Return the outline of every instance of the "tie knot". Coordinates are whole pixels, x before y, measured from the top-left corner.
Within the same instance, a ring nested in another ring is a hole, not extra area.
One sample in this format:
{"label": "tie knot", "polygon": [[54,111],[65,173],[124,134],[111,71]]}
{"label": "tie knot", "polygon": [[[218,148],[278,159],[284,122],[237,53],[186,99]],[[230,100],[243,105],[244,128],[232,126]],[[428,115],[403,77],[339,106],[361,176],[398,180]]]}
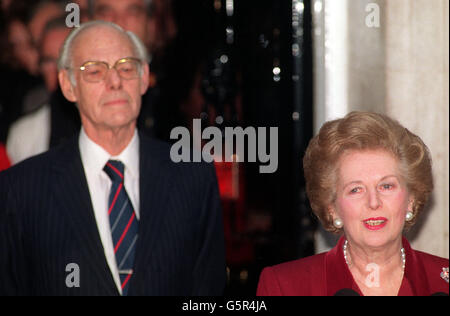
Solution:
{"label": "tie knot", "polygon": [[104,168],[104,170],[113,182],[123,182],[124,178],[124,165],[122,162],[113,160],[109,160],[106,164]]}

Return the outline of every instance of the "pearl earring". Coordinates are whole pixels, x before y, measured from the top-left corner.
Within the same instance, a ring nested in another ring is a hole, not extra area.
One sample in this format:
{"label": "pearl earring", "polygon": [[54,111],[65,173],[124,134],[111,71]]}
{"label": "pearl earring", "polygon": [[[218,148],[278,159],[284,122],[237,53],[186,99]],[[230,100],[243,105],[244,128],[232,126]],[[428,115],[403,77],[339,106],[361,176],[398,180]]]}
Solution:
{"label": "pearl earring", "polygon": [[408,210],[405,217],[406,219],[406,221],[410,221],[412,220],[414,216],[413,212],[409,211]]}
{"label": "pearl earring", "polygon": [[335,218],[333,221],[333,226],[334,224],[335,228],[339,229],[343,227],[343,221],[339,218]]}

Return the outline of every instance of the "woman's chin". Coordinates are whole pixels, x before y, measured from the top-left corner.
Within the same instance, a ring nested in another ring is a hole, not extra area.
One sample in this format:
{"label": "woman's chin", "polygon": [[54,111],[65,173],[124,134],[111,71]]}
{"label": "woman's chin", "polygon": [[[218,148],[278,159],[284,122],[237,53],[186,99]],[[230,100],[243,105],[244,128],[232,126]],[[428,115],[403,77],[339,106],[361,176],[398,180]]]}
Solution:
{"label": "woman's chin", "polygon": [[401,240],[401,234],[397,235],[390,234],[379,232],[378,233],[366,234],[364,236],[364,243],[367,247],[372,248],[382,248],[386,246],[394,241],[398,240],[400,238]]}

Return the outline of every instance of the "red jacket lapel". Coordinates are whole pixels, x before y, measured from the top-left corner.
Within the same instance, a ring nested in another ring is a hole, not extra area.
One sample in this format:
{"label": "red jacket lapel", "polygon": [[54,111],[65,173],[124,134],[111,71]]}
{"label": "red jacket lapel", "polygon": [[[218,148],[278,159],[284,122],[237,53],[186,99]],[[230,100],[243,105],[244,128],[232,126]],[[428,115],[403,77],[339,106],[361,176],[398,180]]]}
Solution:
{"label": "red jacket lapel", "polygon": [[360,296],[362,294],[359,288],[355,282],[349,270],[344,258],[343,253],[343,246],[345,241],[345,237],[341,237],[338,242],[336,246],[328,252],[325,259],[326,269],[327,296],[334,296],[337,291],[344,289],[350,289],[357,292]]}
{"label": "red jacket lapel", "polygon": [[[405,274],[404,276],[409,282],[412,291],[414,296],[426,296],[430,295],[430,287],[428,283],[427,278],[425,271],[425,268],[416,251],[413,250],[405,237],[404,236],[402,242],[405,250],[406,258]],[[401,288],[399,294],[402,295],[402,290]]]}

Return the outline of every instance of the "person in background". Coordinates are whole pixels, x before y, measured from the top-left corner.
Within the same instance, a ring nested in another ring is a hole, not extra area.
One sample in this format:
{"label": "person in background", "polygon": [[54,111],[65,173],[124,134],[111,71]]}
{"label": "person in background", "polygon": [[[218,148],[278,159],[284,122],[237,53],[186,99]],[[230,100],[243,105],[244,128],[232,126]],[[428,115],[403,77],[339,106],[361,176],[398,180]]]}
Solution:
{"label": "person in background", "polygon": [[[174,295],[183,296],[222,295],[226,277],[222,216],[214,165],[203,163],[174,163],[170,158],[170,145],[149,139],[138,131],[136,122],[141,106],[141,98],[148,88],[148,55],[144,45],[137,36],[109,22],[94,21],[83,24],[67,38],[58,63],[60,86],[65,96],[72,102],[76,102],[83,126],[79,134],[64,144],[15,166],[0,174],[0,273],[0,295]],[[68,285],[68,270],[78,267],[80,273],[73,286]]]}
{"label": "person in background", "polygon": [[44,29],[48,21],[61,16],[65,14],[65,9],[62,3],[57,1],[47,0],[42,0],[37,2],[33,8],[28,25],[31,35],[33,41],[35,45],[38,45],[41,41]]}
{"label": "person in background", "polygon": [[10,162],[4,146],[0,143],[0,171],[4,170],[10,167]]}
{"label": "person in background", "polygon": [[[33,44],[38,51],[38,71],[41,76],[43,76],[42,70],[40,46],[41,46],[44,30],[49,21],[57,19],[65,15],[65,10],[63,4],[54,0],[40,0],[32,6],[29,20],[27,24],[32,38]],[[52,90],[47,89],[44,81],[41,85],[33,89],[26,94],[23,102],[21,115],[25,115],[35,110],[41,106],[49,103],[50,97]]]}
{"label": "person in background", "polygon": [[304,156],[303,163],[307,193],[312,208],[326,230],[341,234],[338,244],[328,252],[266,268],[262,271],[256,295],[313,295],[317,296],[334,295],[415,295],[422,296],[449,294],[448,260],[412,249],[403,232],[414,224],[423,211],[433,189],[431,158],[428,149],[421,139],[392,119],[384,115],[366,112],[351,112],[346,117],[325,123],[317,135],[311,140]]}
{"label": "person in background", "polygon": [[11,0],[1,0],[0,2],[1,6],[0,4],[0,10],[5,11],[7,11],[9,8],[11,4]]}
{"label": "person in background", "polygon": [[45,27],[39,44],[40,62],[40,71],[44,79],[45,86],[44,89],[50,96],[47,101],[42,104],[33,104],[32,101],[37,102],[35,98],[31,97],[28,113],[13,124],[12,125],[8,134],[7,145],[7,149],[12,163],[15,164],[23,160],[46,151],[50,148],[52,135],[60,122],[64,125],[64,131],[70,132],[70,136],[74,135],[79,129],[80,125],[78,113],[74,105],[69,103],[65,102],[59,89],[57,74],[57,60],[59,56],[59,51],[71,30],[65,26],[65,18],[63,16],[49,21]]}
{"label": "person in background", "polygon": [[[79,130],[81,124],[78,112],[74,104],[66,100],[60,90],[57,75],[57,60],[59,56],[59,51],[65,39],[72,30],[66,26],[65,16],[59,16],[48,21],[44,27],[38,47],[39,53],[39,68],[44,80],[44,85],[28,94],[24,103],[24,110],[27,114],[11,126],[7,141],[8,152],[13,164],[17,163],[25,159],[46,151],[51,147],[56,146],[75,135]],[[88,6],[88,0],[77,0],[72,1],[80,6],[80,21],[88,21],[90,17]],[[42,93],[43,90],[46,96],[43,100],[35,95]]]}
{"label": "person in background", "polygon": [[9,22],[8,33],[8,38],[10,46],[11,51],[14,58],[13,60],[18,63],[16,67],[25,69],[29,74],[34,75],[38,75],[38,53],[26,26],[19,18],[14,18]]}
{"label": "person in background", "polygon": [[75,0],[69,2],[75,3],[79,6],[80,12],[80,23],[84,23],[90,21],[91,19],[91,14],[89,6],[89,0]]}
{"label": "person in background", "polygon": [[120,26],[126,30],[131,31],[139,37],[143,41],[147,48],[149,47],[149,42],[148,27],[150,8],[152,0],[117,0],[113,1],[107,0],[91,0],[92,16],[94,20],[100,20],[112,22]]}
{"label": "person in background", "polygon": [[152,55],[152,63],[157,65],[155,67],[160,67],[166,52],[167,47],[171,44],[178,32],[173,10],[174,10],[172,0],[151,0],[150,14],[148,22],[148,29],[147,33],[149,38],[149,49]]}
{"label": "person in background", "polygon": [[44,79],[45,85],[48,91],[53,92],[58,89],[57,62],[60,50],[64,41],[70,33],[71,29],[66,27],[64,15],[48,21],[43,31],[38,47],[40,59],[39,60],[40,72]]}
{"label": "person in background", "polygon": [[29,13],[29,4],[24,1],[17,0],[2,8],[0,15],[0,142],[5,143],[10,125],[20,117],[23,113],[23,103],[25,95],[40,84],[41,80],[38,74],[38,54],[28,30],[26,26]]}

